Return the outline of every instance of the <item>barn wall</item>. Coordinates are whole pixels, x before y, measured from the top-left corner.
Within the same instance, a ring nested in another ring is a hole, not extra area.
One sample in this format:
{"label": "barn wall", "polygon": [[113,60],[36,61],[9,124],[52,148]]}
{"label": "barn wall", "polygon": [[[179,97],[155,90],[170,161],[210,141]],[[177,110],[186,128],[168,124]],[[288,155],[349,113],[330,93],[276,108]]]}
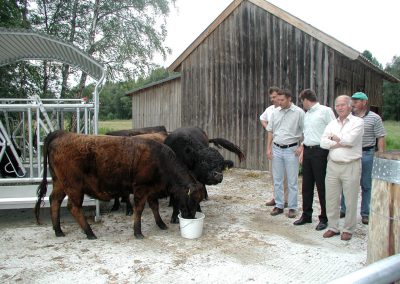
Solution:
{"label": "barn wall", "polygon": [[181,82],[180,77],[162,84],[150,87],[137,92],[132,97],[132,122],[133,128],[138,128],[151,126],[164,125],[169,132],[181,126]]}
{"label": "barn wall", "polygon": [[335,95],[337,96],[343,94],[348,95],[352,95],[354,92],[361,91],[365,92],[369,98],[369,104],[374,111],[381,113],[383,104],[383,78],[375,72],[357,61],[352,61],[345,57],[339,54],[335,55]]}
{"label": "barn wall", "polygon": [[[331,103],[335,89],[334,72],[334,63],[335,53],[331,48],[255,5],[244,2],[223,22],[182,62],[182,124],[186,126],[197,125],[206,130],[210,137],[222,137],[230,140],[241,147],[247,154],[247,162],[240,164],[236,161],[236,166],[252,169],[267,169],[265,131],[259,122],[259,116],[269,104],[266,93],[269,87],[274,85],[290,89],[295,95],[305,88],[312,88],[316,90],[322,103]],[[224,152],[225,157],[236,159],[231,153]]]}

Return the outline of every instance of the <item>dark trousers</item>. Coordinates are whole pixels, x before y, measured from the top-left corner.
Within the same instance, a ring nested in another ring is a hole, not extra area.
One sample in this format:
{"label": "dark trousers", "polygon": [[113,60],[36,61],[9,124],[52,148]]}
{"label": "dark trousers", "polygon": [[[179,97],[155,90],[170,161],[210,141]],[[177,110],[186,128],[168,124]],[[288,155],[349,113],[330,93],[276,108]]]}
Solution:
{"label": "dark trousers", "polygon": [[314,148],[310,148],[304,147],[302,171],[303,175],[302,184],[302,199],[303,213],[311,218],[313,211],[314,188],[316,184],[321,209],[321,213],[319,216],[319,220],[322,222],[327,222],[326,208],[325,189],[325,181],[327,162],[327,158],[329,151],[318,147]]}

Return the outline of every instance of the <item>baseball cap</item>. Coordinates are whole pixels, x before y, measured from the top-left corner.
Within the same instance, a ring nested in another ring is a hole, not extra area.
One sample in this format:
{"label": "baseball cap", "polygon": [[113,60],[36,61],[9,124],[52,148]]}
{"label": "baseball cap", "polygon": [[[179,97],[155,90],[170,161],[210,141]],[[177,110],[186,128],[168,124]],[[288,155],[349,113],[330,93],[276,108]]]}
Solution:
{"label": "baseball cap", "polygon": [[365,93],[361,92],[357,92],[353,94],[351,98],[353,99],[362,100],[368,100],[368,96]]}

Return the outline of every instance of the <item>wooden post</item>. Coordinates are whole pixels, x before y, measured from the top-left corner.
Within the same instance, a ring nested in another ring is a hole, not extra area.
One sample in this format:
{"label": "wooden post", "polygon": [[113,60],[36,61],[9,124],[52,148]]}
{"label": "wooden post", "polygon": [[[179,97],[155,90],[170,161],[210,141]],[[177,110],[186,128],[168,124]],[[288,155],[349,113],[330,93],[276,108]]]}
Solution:
{"label": "wooden post", "polygon": [[400,253],[400,150],[395,150],[382,153],[377,153],[374,158],[372,178],[372,189],[369,226],[368,241],[367,263],[369,264],[392,255]]}

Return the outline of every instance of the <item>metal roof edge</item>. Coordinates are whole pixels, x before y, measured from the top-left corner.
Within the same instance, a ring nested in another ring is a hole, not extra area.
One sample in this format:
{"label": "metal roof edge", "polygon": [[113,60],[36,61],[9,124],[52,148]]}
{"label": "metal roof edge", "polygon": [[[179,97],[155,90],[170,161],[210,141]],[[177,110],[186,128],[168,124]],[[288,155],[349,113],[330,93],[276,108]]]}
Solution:
{"label": "metal roof edge", "polygon": [[179,73],[175,73],[177,74],[172,74],[172,75],[168,77],[155,82],[150,83],[138,88],[136,88],[126,93],[125,92],[125,96],[132,96],[136,93],[142,90],[158,85],[177,79],[181,77],[181,74]]}
{"label": "metal roof edge", "polygon": [[51,35],[42,32],[38,30],[18,28],[10,28],[0,27],[0,34],[20,35],[24,35],[36,37],[40,38],[57,43],[57,45],[63,46],[74,51],[79,54],[92,64],[101,70],[100,74],[94,74],[87,69],[90,69],[77,62],[73,62],[70,58],[58,58],[42,56],[25,56],[21,55],[20,57],[4,61],[4,64],[0,64],[0,66],[24,60],[50,60],[59,61],[80,68],[85,72],[97,80],[101,80],[105,74],[105,70],[103,65],[90,55],[88,54],[78,47],[66,41]]}
{"label": "metal roof edge", "polygon": [[399,83],[400,81],[400,79],[391,74],[384,70],[379,66],[378,66],[372,62],[367,58],[361,54],[360,54],[358,59],[357,60],[368,67],[374,70],[382,75],[384,79],[392,83]]}

